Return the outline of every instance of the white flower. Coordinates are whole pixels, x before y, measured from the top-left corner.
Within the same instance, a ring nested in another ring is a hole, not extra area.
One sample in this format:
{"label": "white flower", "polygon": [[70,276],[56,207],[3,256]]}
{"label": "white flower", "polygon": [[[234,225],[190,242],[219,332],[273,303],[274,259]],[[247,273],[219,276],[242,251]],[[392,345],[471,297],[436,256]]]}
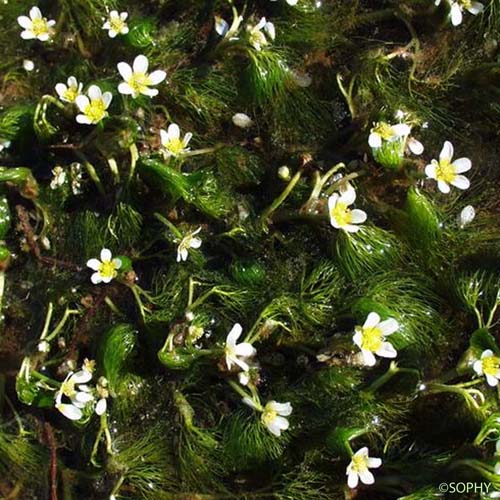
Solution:
{"label": "white flower", "polygon": [[166,77],[165,71],[159,70],[154,71],[150,74],[147,73],[148,67],[148,61],[147,57],[143,55],[138,55],[133,62],[133,67],[124,62],[120,62],[117,66],[120,74],[125,81],[118,85],[118,90],[121,94],[130,95],[135,98],[142,94],[151,97],[158,95],[159,91],[149,87],[160,84]]}
{"label": "white flower", "polygon": [[354,188],[345,190],[342,194],[335,193],[329,197],[328,202],[329,215],[331,224],[334,228],[343,230],[349,232],[356,232],[361,228],[355,224],[360,224],[366,221],[367,215],[363,210],[355,209],[349,209],[348,207],[353,204],[356,198],[356,193]]}
{"label": "white flower", "polygon": [[189,151],[188,145],[192,137],[192,133],[186,133],[183,139],[180,138],[180,127],[174,123],[168,126],[168,131],[161,129],[160,132],[161,145],[163,148],[164,153],[166,157],[181,155]]}
{"label": "white flower", "polygon": [[63,83],[58,83],[55,87],[56,92],[59,96],[60,100],[69,103],[74,103],[79,95],[81,95],[83,84],[78,82],[74,76],[70,76],[67,80],[67,85]]}
{"label": "white flower", "polygon": [[256,355],[256,349],[249,343],[245,342],[238,344],[236,343],[242,332],[242,326],[238,323],[236,323],[227,336],[224,353],[227,367],[230,371],[234,364],[240,367],[244,371],[248,371],[250,367],[246,359]]}
{"label": "white flower", "polygon": [[451,162],[454,152],[453,145],[448,140],[444,144],[439,156],[439,161],[434,159],[426,166],[425,171],[428,178],[436,180],[440,191],[445,194],[450,192],[450,184],[460,189],[467,189],[470,185],[470,181],[464,176],[459,174],[470,170],[472,165],[470,159],[464,157]]}
{"label": "white flower", "polygon": [[351,488],[356,488],[360,479],[362,483],[369,485],[373,484],[375,481],[373,474],[369,470],[369,468],[377,468],[381,466],[382,462],[381,458],[375,458],[369,457],[369,451],[367,447],[363,447],[356,452],[352,457],[351,461],[347,467],[346,471],[348,486]]}
{"label": "white flower", "polygon": [[21,34],[22,38],[27,40],[30,39],[37,39],[41,41],[48,41],[54,33],[53,27],[57,21],[53,20],[47,20],[42,14],[38,7],[35,6],[30,9],[29,16],[31,17],[23,16],[19,16],[17,19],[18,23],[24,30]]}
{"label": "white flower", "polygon": [[78,114],[76,117],[76,122],[83,124],[96,124],[108,115],[107,110],[112,100],[112,96],[111,92],[106,92],[102,93],[101,89],[95,85],[91,85],[87,92],[88,96],[82,95],[77,96],[75,102],[82,114]]}
{"label": "white flower", "polygon": [[94,410],[97,415],[100,416],[106,412],[107,408],[107,398],[109,397],[108,384],[108,380],[104,377],[100,377],[97,384],[96,389],[97,394],[100,398],[97,403]]}
{"label": "white flower", "polygon": [[253,121],[249,116],[244,113],[235,113],[237,114],[233,115],[232,120],[233,124],[241,128],[248,128],[252,126],[253,125]]}
{"label": "white flower", "polygon": [[177,251],[177,262],[186,261],[188,256],[189,248],[199,249],[203,241],[199,238],[195,237],[201,230],[201,225],[199,228],[183,237],[179,244]]}
{"label": "white flower", "polygon": [[34,70],[35,69],[35,65],[33,61],[27,59],[23,61],[23,69],[25,69],[25,71],[30,72]]}
{"label": "white flower", "polygon": [[284,165],[285,166],[281,166],[278,170],[278,177],[284,181],[289,181],[291,177],[290,170],[288,166]]}
{"label": "white flower", "polygon": [[461,212],[459,216],[459,227],[462,229],[467,225],[471,223],[474,219],[476,214],[474,207],[471,205],[467,205],[469,206],[464,207]]}
{"label": "white flower", "polygon": [[[94,400],[94,396],[91,394],[90,390],[85,384],[92,379],[92,372],[84,366],[81,370],[75,373],[70,372],[62,384],[56,395],[55,401],[56,401],[55,407],[66,417],[71,420],[79,420],[83,415],[82,409],[88,404]],[[70,399],[71,403],[62,403],[63,396]]]}
{"label": "white flower", "polygon": [[269,401],[264,408],[257,404],[250,398],[243,398],[243,402],[252,408],[262,412],[261,417],[261,421],[272,434],[278,437],[282,434],[281,433],[289,428],[289,421],[285,417],[290,416],[293,410],[292,406],[289,402],[285,403],[280,403],[273,400]]}
{"label": "white flower", "polygon": [[256,50],[260,51],[263,47],[269,43],[267,37],[274,41],[275,37],[275,28],[273,23],[267,21],[265,17],[262,17],[256,26],[247,26],[247,29],[249,37],[249,42]]}
{"label": "white flower", "polygon": [[229,30],[229,26],[228,22],[219,16],[214,16],[215,26],[215,30],[217,34],[223,37],[227,34]]}
{"label": "white flower", "polygon": [[37,349],[38,347],[38,351],[44,353],[48,353],[50,350],[50,346],[49,342],[45,341],[46,340],[41,340],[38,344]]}
{"label": "white flower", "polygon": [[493,387],[498,385],[498,382],[500,378],[500,358],[494,354],[492,350],[488,349],[481,354],[481,359],[474,362],[473,367],[474,371],[479,375],[485,375],[488,384]]}
{"label": "white flower", "polygon": [[379,122],[371,129],[368,141],[371,148],[376,149],[381,148],[384,142],[393,142],[397,140],[407,140],[407,145],[411,152],[417,155],[421,154],[424,149],[423,145],[417,140],[409,136],[411,132],[411,126],[405,123],[399,123],[395,125],[391,125],[385,122]]}
{"label": "white flower", "polygon": [[109,14],[107,21],[103,24],[102,29],[108,30],[108,34],[110,38],[114,38],[118,35],[123,34],[127,34],[129,31],[126,21],[128,14],[127,12],[123,12],[119,13],[115,10],[112,10]]}
{"label": "white flower", "polygon": [[52,169],[52,173],[53,177],[50,184],[51,189],[56,189],[64,184],[66,180],[66,174],[65,170],[61,167],[57,166]]}
{"label": "white flower", "polygon": [[118,275],[117,270],[121,267],[122,263],[119,258],[113,258],[110,250],[105,248],[101,250],[100,257],[101,261],[95,258],[89,259],[86,266],[95,271],[91,277],[92,284],[98,284],[102,282],[108,283]]}
{"label": "white flower", "polygon": [[[452,1],[450,7],[450,13],[451,19],[453,26],[457,26],[461,24],[463,19],[463,10],[467,10],[470,14],[476,15],[482,13],[484,10],[484,6],[482,3],[470,0],[458,0],[456,1]],[[441,4],[441,0],[435,0],[435,5],[437,6]]]}
{"label": "white flower", "polygon": [[397,352],[394,348],[391,343],[386,341],[386,337],[398,330],[399,326],[398,322],[392,318],[382,321],[379,315],[372,311],[367,317],[363,326],[356,326],[353,338],[354,343],[361,349],[364,361],[367,366],[374,366],[376,361],[375,354],[381,357],[390,358],[396,358]]}
{"label": "white flower", "polygon": [[[298,1],[299,0],[286,0],[286,3],[289,5],[293,6],[297,5]],[[270,0],[273,1],[277,1],[275,0]]]}

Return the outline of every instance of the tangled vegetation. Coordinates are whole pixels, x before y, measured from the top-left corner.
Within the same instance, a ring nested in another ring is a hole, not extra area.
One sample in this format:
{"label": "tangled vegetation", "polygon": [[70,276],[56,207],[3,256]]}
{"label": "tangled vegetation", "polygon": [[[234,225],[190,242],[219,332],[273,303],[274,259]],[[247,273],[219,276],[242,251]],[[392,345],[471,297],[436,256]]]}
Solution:
{"label": "tangled vegetation", "polygon": [[152,0],[28,0],[5,0],[0,5],[0,414],[0,499],[246,500],[432,499],[446,496],[441,484],[471,483],[475,488],[455,498],[497,498],[500,493],[500,289],[499,158],[500,110],[500,0]]}

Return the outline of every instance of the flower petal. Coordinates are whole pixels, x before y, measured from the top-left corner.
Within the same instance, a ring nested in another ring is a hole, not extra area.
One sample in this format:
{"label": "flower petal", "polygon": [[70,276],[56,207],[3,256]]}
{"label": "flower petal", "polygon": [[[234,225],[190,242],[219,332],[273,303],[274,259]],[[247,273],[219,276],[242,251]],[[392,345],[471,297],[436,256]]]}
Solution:
{"label": "flower petal", "polygon": [[32,31],[28,30],[21,32],[21,38],[26,39],[24,40],[35,39],[36,37],[36,36]]}
{"label": "flower petal", "polygon": [[433,163],[426,165],[425,169],[425,173],[429,179],[434,179],[436,178],[436,165],[433,161]]}
{"label": "flower petal", "polygon": [[119,84],[118,89],[119,93],[125,95],[132,95],[134,94],[134,90],[130,87],[130,85],[124,82],[123,82]]}
{"label": "flower petal", "polygon": [[100,269],[101,263],[98,259],[94,258],[90,259],[89,259],[86,264],[89,268],[95,271],[97,271]]}
{"label": "flower petal", "polygon": [[32,27],[32,22],[30,18],[26,16],[19,16],[17,19],[18,24],[23,28],[27,30],[30,30]]}
{"label": "flower petal", "polygon": [[378,313],[374,312],[370,312],[366,319],[364,325],[363,323],[363,328],[372,328],[378,325],[379,324],[381,319]]}
{"label": "flower petal", "polygon": [[450,16],[451,14],[451,21],[453,25],[453,26],[457,26],[461,24],[462,22],[463,17],[461,8],[457,1],[451,7]]}
{"label": "flower petal", "polygon": [[393,133],[397,136],[402,137],[409,135],[411,131],[411,127],[409,125],[402,123],[394,125],[393,124],[392,129]]}
{"label": "flower petal", "polygon": [[32,20],[37,19],[42,19],[42,14],[39,8],[35,6],[30,9],[29,14]]}
{"label": "flower petal", "polygon": [[367,213],[362,210],[358,209],[354,209],[351,211],[352,223],[356,224],[360,224],[366,221],[367,219]]}
{"label": "flower petal", "polygon": [[153,71],[149,76],[149,79],[150,85],[156,85],[160,83],[165,79],[167,75],[165,71],[159,70],[155,70],[157,71]]}
{"label": "flower petal", "polygon": [[78,408],[73,405],[60,403],[61,404],[56,404],[56,408],[67,418],[75,421],[80,419],[83,415],[82,411]]}
{"label": "flower petal", "polygon": [[471,5],[468,9],[467,7],[468,12],[474,15],[476,15],[483,12],[484,10],[484,6],[482,3],[473,1],[471,4]]}
{"label": "flower petal", "polygon": [[169,125],[168,130],[168,135],[171,140],[174,139],[174,140],[180,138],[180,129],[178,125],[174,123],[173,123]]}
{"label": "flower petal", "polygon": [[379,458],[370,457],[369,459],[368,457],[368,467],[371,468],[378,468],[381,466],[382,462],[383,461]]}
{"label": "flower petal", "polygon": [[130,65],[128,63],[124,62],[120,62],[119,64],[118,62],[117,68],[122,78],[126,81],[127,81],[131,78],[132,74],[132,69]]}
{"label": "flower petal", "polygon": [[289,402],[285,403],[280,403],[276,401],[273,400],[268,402],[266,406],[270,407],[272,410],[276,411],[279,415],[284,416],[288,416],[292,414],[293,408],[291,404]]}
{"label": "flower petal", "polygon": [[148,60],[146,56],[142,55],[138,55],[135,59],[133,63],[133,69],[134,73],[146,73],[148,68]]}
{"label": "flower petal", "polygon": [[423,144],[419,141],[415,139],[410,137],[408,140],[408,146],[410,150],[413,154],[418,155],[422,154],[424,150],[424,148]]}
{"label": "flower petal", "polygon": [[85,369],[82,369],[72,375],[71,380],[78,384],[84,384],[88,382],[92,379],[92,374],[89,370]]}
{"label": "flower petal", "polygon": [[468,178],[462,175],[457,175],[453,181],[451,181],[451,184],[456,187],[463,190],[468,189],[470,186],[470,182]]}
{"label": "flower petal", "polygon": [[347,481],[349,488],[353,489],[357,487],[359,482],[359,477],[357,473],[353,471],[352,471],[348,473],[348,481]]}
{"label": "flower petal", "polygon": [[361,350],[364,362],[366,366],[374,366],[376,363],[376,359],[373,353],[370,351],[363,349]]}
{"label": "flower petal", "polygon": [[471,160],[467,158],[460,158],[456,160],[451,164],[455,167],[455,172],[458,174],[463,173],[471,169],[472,165]]}
{"label": "flower petal", "polygon": [[99,100],[102,96],[102,92],[100,88],[96,85],[91,85],[89,88],[87,93],[90,99],[93,100]]}
{"label": "flower petal", "polygon": [[112,254],[110,250],[106,248],[103,248],[100,253],[100,258],[102,262],[109,261],[113,260],[112,259]]}
{"label": "flower petal", "polygon": [[388,358],[393,358],[397,357],[397,352],[390,342],[383,342],[382,346],[376,351],[376,354],[381,357]]}
{"label": "flower petal", "polygon": [[439,157],[440,160],[446,160],[451,161],[452,157],[453,157],[454,149],[452,143],[446,140],[441,151]]}
{"label": "flower petal", "polygon": [[96,405],[95,409],[95,413],[100,416],[104,414],[106,412],[107,406],[107,402],[105,398],[101,398]]}
{"label": "flower petal", "polygon": [[376,149],[376,148],[380,148],[382,144],[382,140],[381,136],[377,133],[372,132],[369,136],[368,140],[369,146]]}
{"label": "flower petal", "polygon": [[236,355],[244,357],[249,357],[253,356],[256,352],[256,350],[252,345],[252,344],[245,342],[238,344],[234,347]]}
{"label": "flower petal", "polygon": [[392,318],[380,322],[378,325],[384,336],[386,336],[390,335],[398,330],[399,326],[399,324],[396,319]]}
{"label": "flower petal", "polygon": [[[83,95],[78,95],[75,101],[75,102],[78,108],[83,112],[84,112],[86,108],[90,103],[89,99],[87,96]],[[77,120],[78,122],[78,117]]]}
{"label": "flower petal", "polygon": [[372,473],[367,469],[359,471],[359,475],[361,482],[367,485],[372,485],[375,481],[375,479]]}
{"label": "flower petal", "polygon": [[447,194],[450,192],[450,187],[446,182],[439,180],[438,183],[438,188],[442,193]]}
{"label": "flower petal", "polygon": [[93,273],[91,277],[91,282],[94,284],[99,284],[102,282],[102,278],[99,272],[95,272],[97,273]]}

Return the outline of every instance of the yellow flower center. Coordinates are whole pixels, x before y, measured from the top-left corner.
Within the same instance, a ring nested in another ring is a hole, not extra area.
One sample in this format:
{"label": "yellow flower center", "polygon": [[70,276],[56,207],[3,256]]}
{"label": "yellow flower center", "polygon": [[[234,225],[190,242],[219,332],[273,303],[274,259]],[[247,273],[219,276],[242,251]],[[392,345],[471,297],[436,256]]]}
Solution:
{"label": "yellow flower center", "polygon": [[382,345],[383,341],[383,334],[380,328],[376,327],[371,327],[367,328],[363,328],[362,337],[362,343],[361,348],[372,352],[376,352]]}
{"label": "yellow flower center", "polygon": [[116,268],[117,270],[116,264],[112,261],[105,261],[100,264],[99,271],[101,277],[106,278],[112,278],[116,277],[117,273]]}
{"label": "yellow flower center", "polygon": [[78,89],[74,87],[69,87],[64,93],[64,98],[69,102],[73,102],[75,101],[77,96],[78,96]]}
{"label": "yellow flower center", "polygon": [[42,34],[49,33],[49,29],[46,18],[37,18],[33,20],[32,21],[31,31],[36,35],[34,36],[38,36]]}
{"label": "yellow flower center", "polygon": [[448,184],[455,180],[456,174],[455,168],[448,159],[443,159],[445,160],[441,160],[436,168],[436,178],[438,181],[442,181]]}
{"label": "yellow flower center", "polygon": [[100,121],[105,117],[106,113],[106,109],[104,101],[101,98],[96,100],[91,100],[89,104],[85,108],[84,113],[92,122],[96,123]]}
{"label": "yellow flower center", "polygon": [[126,24],[120,17],[114,17],[109,20],[111,30],[117,33],[121,33],[124,28],[125,28]]}
{"label": "yellow flower center", "polygon": [[277,416],[278,415],[276,411],[270,408],[265,408],[261,416],[261,420],[264,425],[267,426],[275,420]]}
{"label": "yellow flower center", "polygon": [[184,144],[182,140],[180,138],[176,138],[174,139],[170,139],[166,145],[165,147],[174,155],[178,154],[182,152],[184,148]]}
{"label": "yellow flower center", "polygon": [[352,470],[359,473],[367,469],[368,469],[368,456],[364,455],[359,455],[357,456],[353,456],[351,466]]}
{"label": "yellow flower center", "polygon": [[378,135],[382,137],[382,139],[387,140],[393,137],[394,136],[394,132],[391,126],[388,124],[384,122],[380,122],[374,127],[373,132],[377,133]]}
{"label": "yellow flower center", "polygon": [[351,211],[348,207],[348,205],[342,202],[337,202],[335,206],[331,212],[331,218],[334,218],[339,226],[342,227],[348,225],[352,222],[352,215]]}
{"label": "yellow flower center", "polygon": [[133,73],[127,83],[131,87],[134,92],[138,94],[142,92],[147,89],[150,82],[148,75],[145,73]]}
{"label": "yellow flower center", "polygon": [[486,375],[489,375],[495,377],[500,367],[500,358],[496,356],[492,355],[482,359],[482,364],[483,370]]}
{"label": "yellow flower center", "polygon": [[72,397],[76,394],[75,385],[75,383],[71,378],[61,384],[61,392],[66,396],[71,398]]}
{"label": "yellow flower center", "polygon": [[466,9],[470,9],[472,6],[472,0],[459,0],[459,3],[462,8]]}
{"label": "yellow flower center", "polygon": [[258,45],[262,46],[267,44],[267,40],[264,34],[259,30],[254,29],[250,33],[250,41],[252,45]]}

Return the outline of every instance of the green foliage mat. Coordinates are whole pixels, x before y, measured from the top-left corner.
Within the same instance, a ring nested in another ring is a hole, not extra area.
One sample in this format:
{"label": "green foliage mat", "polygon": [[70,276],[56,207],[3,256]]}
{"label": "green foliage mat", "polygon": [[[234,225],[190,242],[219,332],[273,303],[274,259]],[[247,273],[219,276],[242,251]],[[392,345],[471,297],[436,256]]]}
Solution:
{"label": "green foliage mat", "polygon": [[500,490],[499,323],[500,288],[499,159],[500,109],[500,4],[498,0],[188,0],[39,0],[4,0],[0,10],[0,499],[264,500],[416,499],[497,497]]}

